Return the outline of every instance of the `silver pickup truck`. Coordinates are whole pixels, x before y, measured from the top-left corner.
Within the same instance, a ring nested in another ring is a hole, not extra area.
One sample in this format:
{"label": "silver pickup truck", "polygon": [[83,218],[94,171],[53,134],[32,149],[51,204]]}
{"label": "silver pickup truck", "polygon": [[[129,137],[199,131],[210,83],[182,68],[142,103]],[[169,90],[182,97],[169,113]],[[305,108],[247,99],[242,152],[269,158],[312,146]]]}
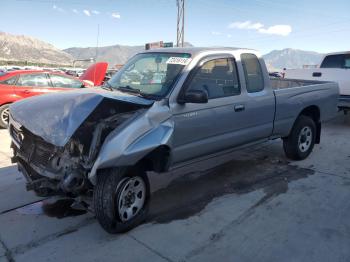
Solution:
{"label": "silver pickup truck", "polygon": [[63,194],[73,197],[90,197],[98,220],[102,227],[110,233],[125,232],[145,220],[150,201],[150,187],[146,171],[164,172],[218,154],[271,139],[282,138],[286,157],[295,160],[302,160],[310,154],[315,144],[320,143],[321,123],[334,117],[337,111],[338,85],[332,82],[270,80],[264,62],[259,54],[253,50],[226,48],[167,48],[143,52],[134,56],[102,87],[35,97],[20,101],[10,106],[10,116],[9,131],[12,138],[13,159],[27,180],[27,190],[33,190],[40,195]]}

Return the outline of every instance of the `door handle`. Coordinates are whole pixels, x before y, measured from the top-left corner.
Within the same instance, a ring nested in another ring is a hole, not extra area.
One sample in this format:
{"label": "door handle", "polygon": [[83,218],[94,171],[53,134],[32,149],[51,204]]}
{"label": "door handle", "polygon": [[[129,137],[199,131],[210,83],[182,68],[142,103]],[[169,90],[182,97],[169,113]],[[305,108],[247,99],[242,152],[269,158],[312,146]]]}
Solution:
{"label": "door handle", "polygon": [[245,106],[243,105],[235,105],[234,108],[235,112],[245,111],[243,110],[245,110]]}
{"label": "door handle", "polygon": [[312,76],[315,77],[321,77],[322,75],[322,73],[320,72],[313,72]]}
{"label": "door handle", "polygon": [[23,93],[25,94],[29,94],[31,92],[28,90],[24,90]]}

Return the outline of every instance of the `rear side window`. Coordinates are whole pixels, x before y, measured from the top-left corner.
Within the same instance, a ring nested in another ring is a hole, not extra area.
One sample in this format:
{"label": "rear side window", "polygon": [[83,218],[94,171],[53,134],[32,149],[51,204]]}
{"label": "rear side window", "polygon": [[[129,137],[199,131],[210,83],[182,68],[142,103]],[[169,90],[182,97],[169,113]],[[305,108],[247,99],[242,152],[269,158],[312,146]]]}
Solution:
{"label": "rear side window", "polygon": [[247,92],[250,93],[259,92],[263,90],[264,88],[264,82],[263,73],[258,58],[254,54],[250,54],[248,53],[246,54],[242,54],[241,56],[241,60],[243,68],[245,75],[246,84]]}
{"label": "rear side window", "polygon": [[329,55],[325,57],[320,67],[321,68],[350,68],[350,54],[340,54],[338,55]]}
{"label": "rear side window", "polygon": [[18,86],[22,86],[41,87],[49,87],[50,85],[46,74],[42,73],[43,74],[24,74],[20,75],[19,79],[17,83]]}
{"label": "rear side window", "polygon": [[15,76],[8,78],[4,80],[0,81],[0,84],[5,85],[14,85],[16,83],[17,77],[18,76]]}
{"label": "rear side window", "polygon": [[50,76],[53,86],[59,88],[80,88],[84,85],[79,80],[73,79],[72,78],[60,75],[51,74]]}
{"label": "rear side window", "polygon": [[240,88],[237,71],[236,64],[234,60],[230,58],[217,58],[204,63],[195,74],[190,84],[189,89],[194,90],[205,90],[208,94],[208,98],[211,99],[230,96],[239,95],[240,93]]}

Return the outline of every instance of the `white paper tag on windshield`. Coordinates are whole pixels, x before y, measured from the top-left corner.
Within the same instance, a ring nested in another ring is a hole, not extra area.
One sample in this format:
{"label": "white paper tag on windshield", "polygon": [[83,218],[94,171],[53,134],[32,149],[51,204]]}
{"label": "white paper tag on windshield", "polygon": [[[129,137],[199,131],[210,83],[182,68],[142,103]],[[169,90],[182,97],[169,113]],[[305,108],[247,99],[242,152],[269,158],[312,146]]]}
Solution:
{"label": "white paper tag on windshield", "polygon": [[173,64],[186,65],[190,63],[191,59],[191,58],[174,57],[170,57],[167,61],[166,63],[169,64]]}

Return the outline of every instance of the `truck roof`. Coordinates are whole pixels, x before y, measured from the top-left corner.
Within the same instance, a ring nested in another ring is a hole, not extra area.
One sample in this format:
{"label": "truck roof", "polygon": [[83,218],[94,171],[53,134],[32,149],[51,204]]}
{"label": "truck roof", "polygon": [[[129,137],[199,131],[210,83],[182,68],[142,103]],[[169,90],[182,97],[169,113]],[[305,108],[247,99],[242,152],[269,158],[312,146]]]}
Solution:
{"label": "truck roof", "polygon": [[228,47],[176,47],[172,48],[160,48],[144,51],[144,53],[152,52],[169,53],[169,52],[176,53],[188,53],[192,55],[193,56],[195,56],[200,53],[210,51],[256,51],[256,50],[244,48]]}
{"label": "truck roof", "polygon": [[336,52],[326,53],[325,56],[334,55],[335,55],[350,54],[350,51],[338,51],[340,52]]}

